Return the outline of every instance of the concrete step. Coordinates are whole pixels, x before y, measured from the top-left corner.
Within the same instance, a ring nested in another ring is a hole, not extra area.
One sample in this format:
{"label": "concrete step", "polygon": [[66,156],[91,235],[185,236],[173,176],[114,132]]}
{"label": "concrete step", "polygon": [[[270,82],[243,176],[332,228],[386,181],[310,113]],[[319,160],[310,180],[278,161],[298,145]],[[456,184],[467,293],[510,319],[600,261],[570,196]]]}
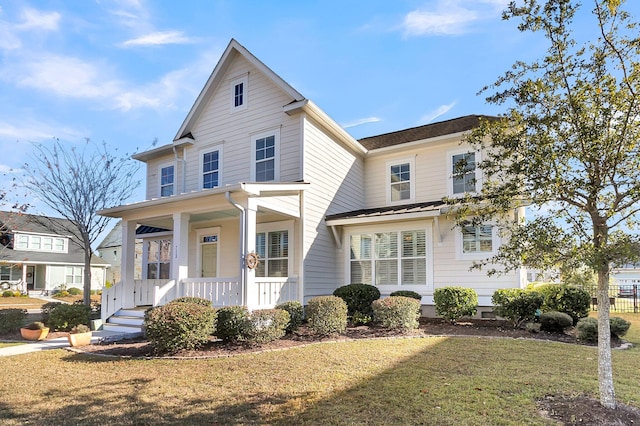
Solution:
{"label": "concrete step", "polygon": [[119,313],[107,319],[107,323],[117,324],[128,325],[142,326],[144,321],[143,317],[137,316],[128,315],[124,315]]}
{"label": "concrete step", "polygon": [[110,332],[126,334],[137,334],[142,335],[142,330],[141,326],[123,324],[115,323],[104,323],[102,330]]}
{"label": "concrete step", "polygon": [[148,307],[138,307],[134,308],[123,308],[114,314],[114,316],[126,316],[144,318],[144,314]]}

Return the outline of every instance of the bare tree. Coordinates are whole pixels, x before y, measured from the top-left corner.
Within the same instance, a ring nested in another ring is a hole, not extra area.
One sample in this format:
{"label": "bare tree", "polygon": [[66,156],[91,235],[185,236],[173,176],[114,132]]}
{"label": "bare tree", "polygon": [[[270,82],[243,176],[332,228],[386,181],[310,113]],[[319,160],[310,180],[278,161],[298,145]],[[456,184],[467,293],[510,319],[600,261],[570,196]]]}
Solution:
{"label": "bare tree", "polygon": [[107,226],[110,219],[95,214],[101,209],[121,204],[128,199],[140,182],[135,175],[139,166],[126,154],[121,157],[116,157],[104,142],[99,145],[92,143],[88,138],[82,150],[75,147],[67,148],[56,138],[52,146],[41,144],[36,145],[31,157],[32,162],[24,165],[25,177],[23,185],[48,206],[70,222],[70,229],[59,229],[60,223],[51,220],[49,224],[55,232],[67,232],[79,238],[76,242],[84,251],[84,275],[83,279],[84,301],[86,305],[90,305],[92,245]]}

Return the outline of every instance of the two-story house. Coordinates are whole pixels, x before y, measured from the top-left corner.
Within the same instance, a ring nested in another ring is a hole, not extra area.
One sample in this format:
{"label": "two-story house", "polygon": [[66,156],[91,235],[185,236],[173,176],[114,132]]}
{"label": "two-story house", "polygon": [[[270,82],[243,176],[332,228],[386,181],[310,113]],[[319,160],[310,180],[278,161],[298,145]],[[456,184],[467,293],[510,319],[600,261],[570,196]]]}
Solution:
{"label": "two-story house", "polygon": [[[64,230],[72,229],[72,224],[66,219],[46,217],[14,212],[2,211],[0,215],[0,286],[26,292],[49,293],[62,287],[83,289],[84,252],[78,244],[80,239]],[[106,268],[110,265],[94,255],[91,262],[91,289],[101,290],[105,282]]]}
{"label": "two-story house", "polygon": [[[523,281],[518,273],[488,278],[483,271],[468,271],[473,260],[494,254],[501,241],[492,223],[477,227],[455,228],[442,197],[474,192],[483,179],[475,165],[482,154],[459,144],[464,133],[478,124],[479,116],[469,116],[373,137],[356,140],[310,100],[297,91],[236,41],[232,39],[171,143],[133,156],[147,165],[147,200],[102,210],[99,214],[122,219],[122,282],[103,294],[103,319],[122,307],[159,304],[183,295],[206,297],[216,305],[242,304],[251,308],[268,307],[286,300],[306,301],[314,296],[331,294],[336,287],[360,281],[378,286],[383,295],[399,289],[413,290],[423,295],[423,306],[433,305],[433,289],[443,286],[458,285],[477,289],[483,306],[489,306],[491,295],[496,288],[519,287]],[[134,280],[135,238],[143,239],[142,279]],[[463,174],[453,170],[463,159],[466,165]]]}

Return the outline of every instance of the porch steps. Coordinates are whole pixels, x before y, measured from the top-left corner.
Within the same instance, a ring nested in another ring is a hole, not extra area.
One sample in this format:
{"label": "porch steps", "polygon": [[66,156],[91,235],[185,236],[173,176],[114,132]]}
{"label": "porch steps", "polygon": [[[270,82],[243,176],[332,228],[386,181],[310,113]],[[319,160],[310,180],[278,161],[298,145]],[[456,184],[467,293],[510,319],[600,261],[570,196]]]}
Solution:
{"label": "porch steps", "polygon": [[137,308],[121,309],[108,319],[106,323],[103,326],[103,330],[127,334],[128,335],[142,335],[142,329],[144,317],[144,313],[148,307],[135,307]]}

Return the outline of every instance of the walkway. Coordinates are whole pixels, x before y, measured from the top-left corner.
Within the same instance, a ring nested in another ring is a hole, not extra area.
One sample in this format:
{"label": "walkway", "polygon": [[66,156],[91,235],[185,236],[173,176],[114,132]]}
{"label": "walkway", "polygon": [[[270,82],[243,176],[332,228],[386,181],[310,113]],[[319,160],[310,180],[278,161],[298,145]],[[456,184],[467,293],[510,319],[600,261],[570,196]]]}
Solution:
{"label": "walkway", "polygon": [[[53,339],[32,342],[32,341],[12,346],[0,348],[0,357],[18,355],[52,349],[56,349],[70,347],[67,337],[61,337]],[[123,334],[109,331],[100,330],[98,331],[93,331],[91,340],[92,344],[98,343],[102,338],[112,338]]]}

